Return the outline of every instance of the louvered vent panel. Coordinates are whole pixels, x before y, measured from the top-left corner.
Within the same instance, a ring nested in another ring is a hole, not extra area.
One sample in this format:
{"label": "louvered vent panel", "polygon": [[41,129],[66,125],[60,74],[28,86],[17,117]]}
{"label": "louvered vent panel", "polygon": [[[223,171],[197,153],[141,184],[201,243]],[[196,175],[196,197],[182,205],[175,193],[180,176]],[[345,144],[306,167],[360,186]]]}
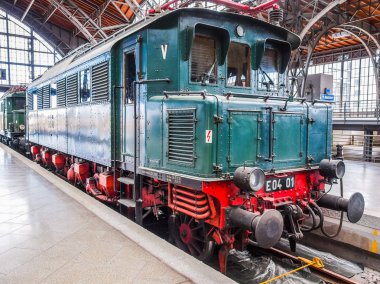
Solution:
{"label": "louvered vent panel", "polygon": [[47,86],[42,87],[43,106],[44,110],[46,108],[50,108],[50,89],[49,85],[45,85]]}
{"label": "louvered vent panel", "polygon": [[109,71],[108,62],[104,62],[100,64],[97,64],[99,65],[93,67],[92,72],[92,100],[95,101],[100,101],[107,100],[108,98],[108,93]]}
{"label": "louvered vent panel", "polygon": [[28,98],[27,104],[28,102],[28,110],[33,110],[33,95],[32,93],[28,93],[27,99]]}
{"label": "louvered vent panel", "polygon": [[37,109],[42,109],[43,107],[43,99],[42,92],[42,88],[41,88],[37,90]]}
{"label": "louvered vent panel", "polygon": [[67,78],[67,105],[73,105],[78,103],[78,78],[77,74],[75,74],[68,77]]}
{"label": "louvered vent panel", "polygon": [[65,106],[66,104],[66,80],[64,79],[60,79],[62,80],[57,81],[57,106]]}
{"label": "louvered vent panel", "polygon": [[168,111],[168,159],[169,161],[187,164],[193,164],[195,159],[195,109],[173,109]]}

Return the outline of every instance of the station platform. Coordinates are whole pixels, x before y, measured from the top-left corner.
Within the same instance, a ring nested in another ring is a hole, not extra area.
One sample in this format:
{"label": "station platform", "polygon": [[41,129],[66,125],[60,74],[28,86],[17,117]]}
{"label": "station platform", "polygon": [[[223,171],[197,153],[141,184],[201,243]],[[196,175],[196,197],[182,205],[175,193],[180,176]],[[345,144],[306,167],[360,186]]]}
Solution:
{"label": "station platform", "polygon": [[[351,261],[362,264],[372,269],[379,270],[380,264],[380,200],[379,196],[380,184],[380,164],[367,162],[345,160],[346,168],[346,172],[343,181],[344,189],[343,196],[348,198],[356,192],[362,193],[365,201],[365,207],[364,214],[359,222],[355,223],[350,223],[344,213],[342,230],[338,236],[332,239],[325,237],[319,229],[306,235],[302,241],[305,244],[320,250],[332,253]],[[336,211],[326,209],[322,209],[325,219],[325,226],[330,234],[336,232],[340,223],[340,213]],[[329,193],[340,196],[340,186],[338,184],[333,186]]]}
{"label": "station platform", "polygon": [[[345,160],[346,170],[345,175],[343,179],[344,185],[344,197],[349,198],[353,193],[358,192],[362,193],[364,197],[365,203],[365,215],[375,216],[380,218],[380,198],[378,197],[380,188],[380,163],[375,163],[359,161],[353,161]],[[340,195],[340,189],[338,185],[334,185],[331,191],[332,194],[336,195]]]}
{"label": "station platform", "polygon": [[0,144],[0,283],[202,283],[228,283],[233,281],[217,271],[202,263],[102,204],[6,146]]}

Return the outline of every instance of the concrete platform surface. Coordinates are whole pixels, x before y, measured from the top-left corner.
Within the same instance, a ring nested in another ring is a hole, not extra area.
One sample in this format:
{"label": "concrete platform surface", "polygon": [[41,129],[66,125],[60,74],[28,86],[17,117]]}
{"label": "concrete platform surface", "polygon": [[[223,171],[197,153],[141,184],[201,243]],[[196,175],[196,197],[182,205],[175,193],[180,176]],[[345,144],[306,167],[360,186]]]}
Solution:
{"label": "concrete platform surface", "polygon": [[[233,282],[223,275],[193,258],[90,197],[76,189],[31,161],[25,161],[21,155],[1,145],[0,150],[0,283],[188,283],[195,282],[222,283]],[[40,176],[45,172],[47,177]]]}
{"label": "concrete platform surface", "polygon": [[[360,221],[354,224],[349,222],[345,213],[342,229],[339,235],[333,239],[326,238],[320,230],[314,231],[305,236],[304,243],[321,250],[328,251],[336,255],[358,263],[363,263],[364,265],[373,269],[379,270],[380,264],[380,198],[379,194],[380,186],[380,164],[366,162],[345,160],[346,168],[346,173],[343,179],[344,191],[344,197],[348,198],[356,192],[361,192],[365,200],[365,209],[364,214]],[[325,228],[331,234],[337,231],[340,219],[340,213],[332,210],[322,209],[325,216]],[[336,195],[340,195],[340,185],[334,185],[330,193]]]}
{"label": "concrete platform surface", "polygon": [[[345,160],[346,168],[346,172],[343,178],[344,190],[344,197],[349,198],[352,194],[356,192],[360,192],[363,194],[365,201],[365,214],[372,216],[380,217],[380,198],[379,194],[380,190],[380,164],[367,162]],[[334,185],[331,191],[331,193],[336,195],[340,195],[340,190],[339,185]]]}

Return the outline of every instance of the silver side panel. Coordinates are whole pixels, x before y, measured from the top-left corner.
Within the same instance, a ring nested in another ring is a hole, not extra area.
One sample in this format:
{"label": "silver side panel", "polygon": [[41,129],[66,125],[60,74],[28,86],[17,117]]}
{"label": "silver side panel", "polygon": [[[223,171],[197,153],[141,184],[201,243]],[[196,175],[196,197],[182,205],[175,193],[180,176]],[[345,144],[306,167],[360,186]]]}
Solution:
{"label": "silver side panel", "polygon": [[56,120],[57,140],[57,150],[66,153],[68,152],[67,135],[67,125],[66,108],[60,108],[56,109]]}
{"label": "silver side panel", "polygon": [[51,109],[53,110],[47,109],[49,110],[39,110],[38,113],[39,136],[39,144],[43,145],[56,150],[57,148],[57,121],[56,123],[57,117],[57,110],[55,109]]}
{"label": "silver side panel", "polygon": [[38,132],[39,134],[38,123],[38,111],[29,111],[28,114],[28,125],[29,139],[30,141],[35,143],[39,143],[39,137]]}
{"label": "silver side panel", "polygon": [[111,166],[111,104],[108,102],[104,102],[106,103],[68,107],[67,110],[67,141],[68,149],[67,153],[78,157],[99,163],[107,166]]}
{"label": "silver side panel", "polygon": [[111,166],[111,104],[107,102],[97,104],[77,106],[63,108],[42,110],[29,112],[29,141],[78,157],[108,166]]}

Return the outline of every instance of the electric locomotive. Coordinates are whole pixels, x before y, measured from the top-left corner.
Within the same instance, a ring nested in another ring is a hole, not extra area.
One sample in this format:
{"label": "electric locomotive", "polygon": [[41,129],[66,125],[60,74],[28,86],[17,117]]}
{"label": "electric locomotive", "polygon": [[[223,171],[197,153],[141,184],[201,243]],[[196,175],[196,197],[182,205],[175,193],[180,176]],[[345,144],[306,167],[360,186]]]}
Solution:
{"label": "electric locomotive", "polygon": [[331,159],[332,119],[332,107],[327,103],[319,101],[308,102],[288,95],[286,71],[293,50],[300,45],[299,37],[281,27],[244,15],[197,8],[185,8],[153,15],[91,48],[72,53],[28,86],[28,114],[27,133],[32,157],[45,166],[53,169],[101,201],[117,204],[128,209],[140,225],[150,213],[160,217],[164,207],[169,211],[168,223],[172,241],[179,247],[202,260],[208,259],[216,245],[221,246],[219,257],[222,271],[225,271],[226,257],[230,248],[243,249],[249,242],[265,248],[275,245],[281,237],[288,238],[293,248],[304,232],[323,227],[322,207],[347,212],[350,221],[357,222],[363,214],[364,202],[362,195],[358,193],[347,199],[326,194],[324,187],[342,178],[344,174],[344,161]]}
{"label": "electric locomotive", "polygon": [[25,117],[26,95],[26,87],[22,86],[16,86],[18,87],[13,87],[5,93],[0,99],[0,136],[1,142],[5,143],[12,146],[17,146],[19,143],[19,139],[23,138],[25,134]]}

